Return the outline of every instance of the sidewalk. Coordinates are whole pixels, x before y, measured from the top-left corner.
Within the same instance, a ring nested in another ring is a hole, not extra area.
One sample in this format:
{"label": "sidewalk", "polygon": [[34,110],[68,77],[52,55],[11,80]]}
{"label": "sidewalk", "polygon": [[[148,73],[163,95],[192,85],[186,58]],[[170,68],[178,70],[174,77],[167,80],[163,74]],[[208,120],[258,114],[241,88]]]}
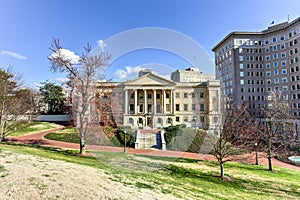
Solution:
{"label": "sidewalk", "polygon": [[[63,129],[63,126],[59,126],[56,128],[27,135],[12,137],[7,139],[8,142],[13,142],[27,144],[34,144],[44,146],[48,146],[61,148],[68,149],[79,149],[79,144],[63,142],[51,140],[44,138],[45,135],[52,132]],[[141,149],[127,148],[127,153],[132,154],[136,154],[154,156],[172,157],[179,158],[186,158],[204,160],[216,160],[215,156],[208,154],[202,155],[204,154],[191,153],[187,152],[169,151],[165,151],[154,149]],[[92,145],[88,145],[85,147],[89,150],[109,152],[124,152],[124,147],[104,146]],[[255,152],[251,152],[253,153],[231,157],[231,161],[244,163],[251,164],[255,164]],[[283,167],[300,171],[300,167],[285,163],[273,158],[272,161],[273,166]],[[260,164],[267,165],[268,161],[264,152],[259,152],[258,160]]]}

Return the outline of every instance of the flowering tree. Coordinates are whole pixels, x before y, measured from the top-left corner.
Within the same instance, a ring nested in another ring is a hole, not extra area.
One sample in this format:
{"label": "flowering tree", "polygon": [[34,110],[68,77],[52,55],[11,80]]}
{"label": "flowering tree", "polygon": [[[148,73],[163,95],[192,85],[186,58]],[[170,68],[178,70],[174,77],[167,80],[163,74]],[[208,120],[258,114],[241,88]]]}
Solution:
{"label": "flowering tree", "polygon": [[69,79],[68,84],[71,88],[73,95],[72,94],[73,114],[73,118],[80,136],[80,153],[83,154],[85,153],[86,137],[87,131],[88,133],[89,126],[93,121],[92,111],[94,96],[95,98],[94,91],[96,82],[104,79],[103,75],[105,70],[107,66],[107,62],[110,58],[109,54],[101,52],[101,53],[95,55],[91,53],[91,46],[88,44],[84,49],[84,51],[81,56],[76,55],[75,53],[69,50],[62,48],[58,39],[53,39],[51,47],[51,53],[49,57],[51,64],[51,70],[55,72],[57,71],[67,73]]}

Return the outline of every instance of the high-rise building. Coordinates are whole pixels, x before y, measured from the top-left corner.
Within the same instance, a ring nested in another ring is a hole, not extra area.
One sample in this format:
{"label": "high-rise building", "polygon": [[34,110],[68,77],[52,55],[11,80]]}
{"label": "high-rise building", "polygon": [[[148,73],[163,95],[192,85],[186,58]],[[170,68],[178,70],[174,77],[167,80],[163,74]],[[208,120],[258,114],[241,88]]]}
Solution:
{"label": "high-rise building", "polygon": [[269,27],[265,30],[258,32],[233,32],[229,34],[223,39],[212,49],[215,53],[216,77],[221,83],[221,87],[222,101],[225,109],[233,103],[239,105],[249,101],[252,108],[258,108],[263,105],[268,107],[268,98],[272,92],[278,92],[282,94],[285,99],[289,100],[291,107],[293,116],[300,119],[300,67],[299,62],[300,38],[300,17],[290,22],[285,22],[275,25]]}

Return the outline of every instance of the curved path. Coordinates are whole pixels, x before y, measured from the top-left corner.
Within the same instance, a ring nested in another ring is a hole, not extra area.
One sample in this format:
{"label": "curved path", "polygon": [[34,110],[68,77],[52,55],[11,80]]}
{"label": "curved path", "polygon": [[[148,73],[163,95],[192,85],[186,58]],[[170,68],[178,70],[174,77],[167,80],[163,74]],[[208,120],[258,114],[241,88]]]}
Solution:
{"label": "curved path", "polygon": [[[79,144],[49,140],[43,137],[47,134],[64,128],[63,126],[57,125],[57,128],[50,129],[48,130],[21,136],[7,138],[7,142],[12,142],[28,144],[34,144],[43,146],[47,146],[63,148],[68,149],[79,149]],[[187,152],[169,151],[165,151],[153,149],[140,149],[126,148],[127,152],[130,154],[139,154],[153,156],[175,157],[180,158],[187,158],[203,160],[217,160],[213,155],[192,153]],[[121,147],[107,146],[91,145],[87,145],[87,149],[90,150],[112,152],[123,152],[125,148]],[[251,164],[255,164],[255,152],[251,152],[253,153],[243,155],[235,156],[230,159],[232,161]],[[273,166],[283,167],[300,171],[300,167],[285,163],[273,158],[272,161]],[[259,152],[259,164],[267,165],[268,163],[264,152]]]}

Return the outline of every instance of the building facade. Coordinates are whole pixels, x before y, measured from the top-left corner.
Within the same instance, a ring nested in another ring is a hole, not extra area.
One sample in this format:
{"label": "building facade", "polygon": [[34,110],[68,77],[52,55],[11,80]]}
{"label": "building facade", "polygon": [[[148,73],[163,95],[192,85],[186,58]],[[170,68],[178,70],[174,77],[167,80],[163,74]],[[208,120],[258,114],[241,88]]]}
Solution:
{"label": "building facade", "polygon": [[215,80],[215,75],[205,74],[204,74],[197,68],[186,68],[188,69],[181,70],[177,70],[171,74],[171,79],[175,82],[203,82],[211,80]]}
{"label": "building facade", "polygon": [[240,105],[246,102],[250,102],[250,107],[254,109],[263,105],[268,107],[268,100],[272,92],[278,92],[282,94],[285,100],[289,100],[293,117],[300,119],[300,83],[299,54],[300,46],[299,42],[300,32],[300,18],[290,22],[285,22],[269,27],[265,30],[258,32],[233,32],[229,34],[212,49],[215,54],[216,78],[220,80],[221,85],[222,103],[225,109],[233,103]]}
{"label": "building facade", "polygon": [[[98,87],[102,106],[101,111],[107,111],[100,114],[100,123],[104,123],[113,119],[118,125],[127,126],[138,129],[145,128],[153,129],[165,127],[172,125],[186,124],[189,127],[201,128],[214,132],[219,124],[221,115],[220,108],[220,85],[219,81],[214,80],[203,82],[174,82],[148,72],[149,73],[140,73],[140,76],[136,79],[120,83],[107,83]],[[105,107],[109,109],[104,109],[104,102],[109,102]]]}

